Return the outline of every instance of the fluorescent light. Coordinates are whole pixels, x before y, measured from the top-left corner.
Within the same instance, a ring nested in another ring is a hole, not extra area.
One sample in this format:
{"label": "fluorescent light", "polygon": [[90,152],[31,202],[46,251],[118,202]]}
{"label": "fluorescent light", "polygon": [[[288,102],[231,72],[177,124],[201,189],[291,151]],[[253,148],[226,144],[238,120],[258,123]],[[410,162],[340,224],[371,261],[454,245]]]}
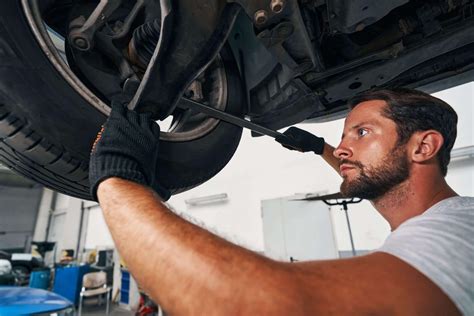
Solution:
{"label": "fluorescent light", "polygon": [[186,199],[185,202],[186,204],[195,206],[196,205],[210,204],[219,202],[223,202],[228,200],[228,196],[227,193],[222,193],[220,194],[212,195],[194,198]]}
{"label": "fluorescent light", "polygon": [[474,146],[465,146],[467,147],[456,148],[451,151],[451,159],[453,159],[470,158],[474,157]]}

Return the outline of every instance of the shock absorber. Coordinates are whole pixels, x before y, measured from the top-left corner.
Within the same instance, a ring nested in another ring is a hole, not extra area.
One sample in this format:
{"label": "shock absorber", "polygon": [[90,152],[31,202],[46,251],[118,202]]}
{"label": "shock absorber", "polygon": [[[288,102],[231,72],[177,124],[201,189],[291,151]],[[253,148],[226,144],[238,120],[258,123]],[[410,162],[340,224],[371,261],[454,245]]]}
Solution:
{"label": "shock absorber", "polygon": [[131,40],[128,47],[129,51],[129,56],[132,62],[142,68],[146,68],[150,61],[160,36],[161,24],[161,19],[157,18],[149,22],[143,24],[135,29]]}

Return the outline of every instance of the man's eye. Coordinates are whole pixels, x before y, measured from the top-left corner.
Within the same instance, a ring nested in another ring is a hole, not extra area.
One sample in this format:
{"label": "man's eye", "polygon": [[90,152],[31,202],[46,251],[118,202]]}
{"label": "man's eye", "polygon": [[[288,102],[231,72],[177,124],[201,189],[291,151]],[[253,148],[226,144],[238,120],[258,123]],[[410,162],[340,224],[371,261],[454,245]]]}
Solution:
{"label": "man's eye", "polygon": [[358,136],[361,137],[366,135],[367,134],[367,130],[362,128],[358,129]]}

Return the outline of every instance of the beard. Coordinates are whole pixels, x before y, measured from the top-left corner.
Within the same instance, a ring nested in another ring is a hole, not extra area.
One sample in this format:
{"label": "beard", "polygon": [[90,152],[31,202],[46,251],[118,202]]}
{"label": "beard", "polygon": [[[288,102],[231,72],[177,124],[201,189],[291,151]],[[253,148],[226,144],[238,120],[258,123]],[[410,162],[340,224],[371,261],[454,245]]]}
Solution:
{"label": "beard", "polygon": [[345,163],[353,166],[359,169],[360,173],[358,177],[350,181],[346,177],[341,185],[340,190],[342,195],[349,198],[356,197],[369,200],[374,200],[381,197],[398,185],[405,181],[409,176],[409,163],[406,154],[406,149],[404,145],[397,148],[395,147],[379,165],[375,167],[365,167],[360,161],[354,161],[342,160],[341,163]]}

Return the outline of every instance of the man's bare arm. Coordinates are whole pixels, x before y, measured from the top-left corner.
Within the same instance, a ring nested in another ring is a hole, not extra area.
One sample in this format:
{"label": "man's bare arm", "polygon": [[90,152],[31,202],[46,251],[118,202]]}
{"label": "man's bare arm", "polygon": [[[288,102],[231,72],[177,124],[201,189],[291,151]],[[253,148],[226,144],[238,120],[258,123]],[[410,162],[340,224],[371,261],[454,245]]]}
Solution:
{"label": "man's bare arm", "polygon": [[456,311],[449,299],[430,281],[411,267],[388,254],[376,253],[368,256],[351,259],[292,264],[273,261],[230,243],[182,219],[167,209],[153,191],[141,185],[117,178],[110,178],[99,184],[98,195],[106,220],[119,251],[139,284],[161,305],[172,314],[214,314],[219,315],[242,314],[289,314],[293,315],[338,313],[380,314],[403,313],[438,314],[443,312],[448,314]]}
{"label": "man's bare arm", "polygon": [[276,313],[279,309],[280,304],[287,305],[297,302],[296,283],[289,279],[289,275],[285,270],[285,266],[265,258],[243,248],[234,245],[180,218],[165,207],[160,201],[159,197],[150,190],[138,184],[117,178],[110,178],[101,183],[98,189],[98,196],[107,223],[120,253],[140,285],[161,305],[172,314],[188,315],[192,314],[205,315],[214,314],[227,315],[248,310],[258,311],[258,314],[267,313]]}
{"label": "man's bare arm", "polygon": [[335,149],[334,147],[326,143],[325,143],[323,152],[321,156],[338,174],[339,172],[339,159],[334,156],[333,153]]}

